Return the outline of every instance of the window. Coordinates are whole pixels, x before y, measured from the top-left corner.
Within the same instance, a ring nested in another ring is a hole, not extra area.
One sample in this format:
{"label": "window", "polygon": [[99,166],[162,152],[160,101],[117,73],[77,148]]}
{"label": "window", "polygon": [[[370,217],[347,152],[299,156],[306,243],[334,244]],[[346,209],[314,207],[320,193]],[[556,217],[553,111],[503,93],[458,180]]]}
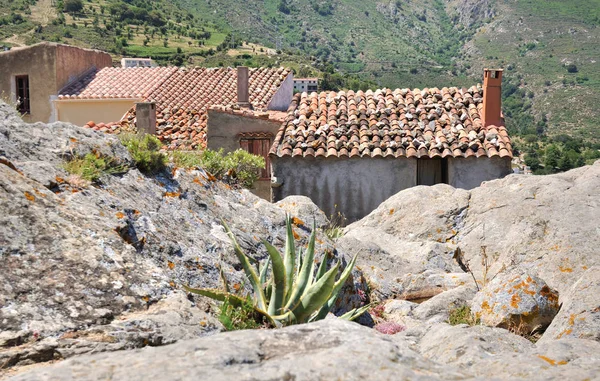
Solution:
{"label": "window", "polygon": [[448,183],[447,159],[418,159],[417,164],[417,185],[425,185],[429,186],[441,183]]}
{"label": "window", "polygon": [[27,75],[15,76],[16,84],[17,110],[22,114],[30,114],[31,111],[30,106],[30,101],[29,82]]}
{"label": "window", "polygon": [[271,170],[269,156],[269,151],[272,144],[272,140],[269,134],[252,134],[253,136],[241,136],[240,141],[240,147],[244,150],[250,153],[255,155],[262,156],[265,160],[266,167],[261,170],[260,179],[263,180],[270,180],[271,176]]}

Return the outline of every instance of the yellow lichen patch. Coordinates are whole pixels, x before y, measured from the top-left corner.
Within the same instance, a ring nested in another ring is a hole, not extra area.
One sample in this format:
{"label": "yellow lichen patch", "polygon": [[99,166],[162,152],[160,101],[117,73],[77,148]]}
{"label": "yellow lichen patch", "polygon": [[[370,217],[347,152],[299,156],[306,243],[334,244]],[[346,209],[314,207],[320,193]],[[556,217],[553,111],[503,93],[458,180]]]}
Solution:
{"label": "yellow lichen patch", "polygon": [[47,195],[43,193],[38,190],[38,189],[35,188],[33,189],[35,194],[40,197],[45,198],[46,196]]}
{"label": "yellow lichen patch", "polygon": [[165,192],[164,194],[164,198],[165,197],[175,198],[180,196],[180,193],[178,192]]}
{"label": "yellow lichen patch", "polygon": [[516,293],[512,295],[511,299],[511,303],[510,303],[512,307],[516,309],[517,308],[519,307],[519,303],[521,300],[521,296]]}
{"label": "yellow lichen patch", "polygon": [[559,266],[559,269],[561,272],[570,273],[574,270],[572,268],[563,266]]}
{"label": "yellow lichen patch", "polygon": [[121,212],[118,212],[117,211],[116,216],[118,219],[122,219],[125,218],[125,214]]}
{"label": "yellow lichen patch", "polygon": [[316,237],[316,241],[318,244],[322,244],[325,243],[321,240],[317,238]]}
{"label": "yellow lichen patch", "polygon": [[62,184],[60,183],[64,183],[66,182],[64,178],[57,176],[56,175],[55,179],[57,183]]}
{"label": "yellow lichen patch", "polygon": [[74,143],[77,142],[77,139],[72,137],[69,139],[69,140]]}
{"label": "yellow lichen patch", "polygon": [[199,179],[201,178],[195,177],[193,180],[193,182],[201,186],[204,186],[204,183]]}
{"label": "yellow lichen patch", "polygon": [[145,296],[141,298],[143,299],[142,300],[145,302],[149,302],[150,299],[149,296]]}
{"label": "yellow lichen patch", "polygon": [[584,270],[587,270],[588,268],[588,267],[584,265],[583,267],[582,265],[582,269]]}
{"label": "yellow lichen patch", "polygon": [[293,217],[292,219],[292,223],[297,226],[303,226],[305,225],[303,221],[296,217]]}
{"label": "yellow lichen patch", "polygon": [[200,321],[200,323],[199,323],[202,327],[206,327],[207,324],[206,321]]}
{"label": "yellow lichen patch", "polygon": [[558,251],[560,250],[560,246],[558,244],[553,246],[549,249],[552,251]]}
{"label": "yellow lichen patch", "polygon": [[175,283],[172,281],[170,281],[169,284],[171,288],[175,288]]}
{"label": "yellow lichen patch", "polygon": [[395,211],[396,210],[392,208],[391,210],[390,208],[389,215],[393,215]]}
{"label": "yellow lichen patch", "polygon": [[169,261],[168,260],[168,265],[169,269],[172,269],[170,270],[174,269],[175,265],[173,262]]}
{"label": "yellow lichen patch", "polygon": [[299,238],[300,240],[300,236],[293,228],[292,231],[294,239],[298,240]]}
{"label": "yellow lichen patch", "polygon": [[577,317],[577,314],[571,314],[569,318],[569,325],[572,326],[573,326],[575,322],[575,318]]}
{"label": "yellow lichen patch", "polygon": [[35,196],[34,196],[30,193],[26,191],[24,193],[25,198],[31,202],[34,202],[35,200]]}
{"label": "yellow lichen patch", "polygon": [[239,291],[241,289],[241,285],[239,283],[235,283],[233,286],[233,288],[235,291]]}
{"label": "yellow lichen patch", "polygon": [[557,361],[542,355],[538,355],[539,358],[545,361],[554,366],[559,365],[564,365],[568,363],[568,362],[563,360],[561,361]]}
{"label": "yellow lichen patch", "polygon": [[481,306],[482,311],[491,312],[491,308],[487,301],[488,300],[484,300]]}

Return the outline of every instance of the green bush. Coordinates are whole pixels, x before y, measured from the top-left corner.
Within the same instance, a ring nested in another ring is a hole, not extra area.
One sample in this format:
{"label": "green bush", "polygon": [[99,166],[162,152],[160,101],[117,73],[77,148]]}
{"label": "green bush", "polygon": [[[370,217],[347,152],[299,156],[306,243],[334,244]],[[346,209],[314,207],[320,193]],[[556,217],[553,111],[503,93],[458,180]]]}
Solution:
{"label": "green bush", "polygon": [[232,184],[239,184],[247,188],[252,187],[253,183],[259,178],[260,172],[265,166],[265,162],[264,158],[249,153],[241,149],[225,154],[222,148],[217,151],[206,149],[201,156],[201,166],[207,171],[218,178]]}
{"label": "green bush", "polygon": [[119,136],[122,143],[129,151],[138,169],[142,172],[148,174],[159,172],[164,169],[167,161],[167,156],[160,151],[162,144],[159,139],[152,135],[148,134],[141,135],[139,134],[121,134]]}
{"label": "green bush", "polygon": [[[302,248],[295,246],[291,217],[287,216],[286,221],[287,235],[284,257],[268,241],[262,240],[270,257],[258,270],[251,264],[251,260],[242,251],[230,229],[225,224],[225,229],[233,244],[235,253],[239,260],[254,293],[253,302],[253,309],[273,326],[282,326],[309,322],[324,319],[336,302],[339,292],[351,273],[357,258],[356,254],[340,275],[339,273],[339,262],[327,271],[327,260],[323,259],[318,268],[314,257],[316,234],[314,225],[306,251],[302,255]],[[226,302],[235,308],[243,308],[248,299],[230,293],[226,280],[224,279],[225,291],[220,290],[184,288],[189,292],[205,296],[222,302]],[[340,318],[352,320],[364,313],[371,305],[349,311]],[[270,279],[266,279],[271,264]]]}
{"label": "green bush", "polygon": [[101,176],[126,172],[127,170],[127,166],[122,164],[120,161],[114,158],[102,155],[98,153],[89,153],[83,157],[75,157],[63,163],[63,168],[69,173],[80,177],[84,180],[93,182],[97,182]]}
{"label": "green bush", "polygon": [[65,12],[73,13],[82,11],[83,9],[83,4],[82,0],[64,0],[64,6],[63,8]]}

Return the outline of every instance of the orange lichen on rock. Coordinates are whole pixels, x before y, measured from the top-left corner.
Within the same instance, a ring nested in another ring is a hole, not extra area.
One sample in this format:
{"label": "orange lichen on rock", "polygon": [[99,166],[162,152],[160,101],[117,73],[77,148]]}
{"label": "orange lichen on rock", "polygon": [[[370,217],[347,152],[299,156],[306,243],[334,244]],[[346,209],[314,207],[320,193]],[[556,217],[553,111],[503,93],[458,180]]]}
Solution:
{"label": "orange lichen on rock", "polygon": [[169,261],[168,260],[168,265],[169,269],[173,270],[175,266],[175,264],[173,262]]}
{"label": "orange lichen on rock", "polygon": [[558,361],[554,360],[542,355],[538,355],[539,358],[545,361],[554,366],[557,365],[564,365],[568,363],[567,361],[561,360],[563,361]]}
{"label": "orange lichen on rock", "polygon": [[164,198],[165,197],[175,198],[180,196],[180,193],[178,192],[165,192],[164,194]]}
{"label": "orange lichen on rock", "polygon": [[293,228],[292,231],[294,239],[298,240],[299,238],[300,240],[300,236]]}
{"label": "orange lichen on rock", "polygon": [[511,299],[511,303],[510,303],[513,308],[517,309],[519,307],[519,303],[521,300],[521,296],[516,293],[512,295]]}
{"label": "orange lichen on rock", "polygon": [[305,224],[302,220],[296,217],[293,217],[292,219],[292,223],[297,226],[304,226]]}
{"label": "orange lichen on rock", "polygon": [[559,269],[561,272],[570,273],[574,270],[573,269],[569,267],[563,266],[559,266]]}
{"label": "orange lichen on rock", "polygon": [[24,193],[25,198],[31,202],[34,202],[35,200],[35,196],[34,196],[30,193],[26,191]]}
{"label": "orange lichen on rock", "polygon": [[116,216],[118,219],[122,219],[125,218],[125,214],[121,212],[118,212],[117,211]]}
{"label": "orange lichen on rock", "polygon": [[393,215],[395,211],[395,209],[390,209],[389,214],[389,215]]}

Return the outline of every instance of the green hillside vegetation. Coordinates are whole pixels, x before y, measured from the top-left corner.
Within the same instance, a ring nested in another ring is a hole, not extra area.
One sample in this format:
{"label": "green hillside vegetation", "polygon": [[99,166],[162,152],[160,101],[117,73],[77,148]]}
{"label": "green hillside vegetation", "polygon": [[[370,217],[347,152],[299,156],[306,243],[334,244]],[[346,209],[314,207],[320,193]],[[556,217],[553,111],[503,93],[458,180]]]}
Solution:
{"label": "green hillside vegetation", "polygon": [[111,52],[116,59],[122,56],[151,57],[163,64],[213,66],[290,66],[298,76],[319,76],[323,90],[411,87],[470,86],[481,81],[484,67],[504,67],[503,106],[507,125],[514,139],[517,153],[526,153],[537,172],[560,170],[561,166],[552,166],[555,146],[564,158],[562,167],[593,161],[600,147],[600,110],[595,104],[600,92],[600,0],[543,0],[381,0],[376,2],[353,0],[248,0],[241,4],[231,0],[158,0],[150,2],[142,0],[0,0],[0,39],[4,45],[30,44],[45,40],[101,49]]}

